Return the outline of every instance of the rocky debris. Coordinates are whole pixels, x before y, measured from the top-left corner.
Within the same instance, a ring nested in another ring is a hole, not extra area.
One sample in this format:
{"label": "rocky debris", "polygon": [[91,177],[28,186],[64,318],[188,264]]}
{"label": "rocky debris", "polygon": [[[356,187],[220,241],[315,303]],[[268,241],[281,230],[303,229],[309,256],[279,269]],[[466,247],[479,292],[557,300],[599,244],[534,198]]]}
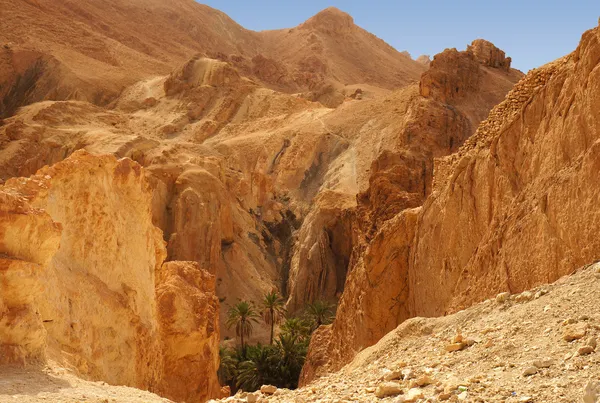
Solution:
{"label": "rocky debris", "polygon": [[397,395],[403,392],[403,388],[399,383],[395,382],[384,382],[377,386],[375,391],[375,395],[380,398]]}
{"label": "rocky debris", "polygon": [[[491,299],[454,314],[437,318],[413,318],[405,322],[375,345],[358,354],[354,360],[338,372],[324,375],[298,390],[286,391],[279,395],[265,396],[266,401],[271,403],[341,401],[374,402],[430,402],[439,401],[492,402],[497,401],[546,403],[581,401],[588,381],[600,379],[600,369],[596,355],[580,356],[574,353],[573,342],[567,344],[562,337],[563,328],[579,324],[579,317],[587,316],[588,334],[585,344],[594,342],[590,339],[597,336],[600,317],[589,314],[597,304],[596,297],[600,291],[600,282],[592,281],[598,264],[579,271],[544,288],[549,291],[545,299],[534,299],[524,304],[499,304]],[[478,342],[456,354],[445,354],[443,346],[445,341],[464,342],[467,336],[492,338],[494,342],[490,347]],[[377,396],[386,384],[393,384],[396,395]],[[577,318],[574,323],[562,325],[564,318]],[[554,309],[545,313],[543,309],[549,302]],[[577,303],[574,303],[573,292],[577,292]]]}

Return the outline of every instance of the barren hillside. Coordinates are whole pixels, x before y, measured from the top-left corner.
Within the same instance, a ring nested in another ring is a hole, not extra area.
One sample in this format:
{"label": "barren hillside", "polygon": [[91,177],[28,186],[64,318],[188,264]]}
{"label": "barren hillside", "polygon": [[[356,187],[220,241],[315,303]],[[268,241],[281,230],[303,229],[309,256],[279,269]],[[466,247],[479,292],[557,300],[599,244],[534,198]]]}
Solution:
{"label": "barren hillside", "polygon": [[[336,9],[328,9],[296,28],[272,32],[257,32],[246,30],[221,12],[191,0],[160,1],[156,0],[59,1],[55,0],[1,0],[2,28],[0,36],[0,118],[10,116],[16,107],[43,100],[84,100],[99,105],[105,105],[114,100],[124,88],[140,80],[159,75],[164,75],[196,54],[200,54],[229,62],[245,75],[268,87],[287,92],[317,91],[307,95],[337,105],[346,85],[365,84],[392,90],[417,79],[426,67],[403,55],[379,39],[356,26],[350,16]],[[329,30],[339,25],[340,30]],[[322,93],[331,93],[325,99]]]}

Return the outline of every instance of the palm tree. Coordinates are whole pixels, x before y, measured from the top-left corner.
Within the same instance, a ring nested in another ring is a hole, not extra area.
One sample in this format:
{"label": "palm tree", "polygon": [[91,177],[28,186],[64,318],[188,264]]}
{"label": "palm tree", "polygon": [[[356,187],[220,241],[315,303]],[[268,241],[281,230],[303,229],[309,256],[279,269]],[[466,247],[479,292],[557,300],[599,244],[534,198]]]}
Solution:
{"label": "palm tree", "polygon": [[239,364],[236,382],[236,386],[247,392],[251,392],[257,390],[262,384],[278,384],[276,375],[279,368],[279,363],[280,359],[277,350],[271,346],[263,346],[259,344],[257,345],[248,347],[247,358]]}
{"label": "palm tree", "polygon": [[234,352],[225,347],[221,346],[220,345],[219,350],[220,364],[217,372],[220,384],[225,385],[229,384],[235,378],[236,374],[236,369],[238,362],[235,357]]}
{"label": "palm tree", "polygon": [[280,328],[281,334],[288,335],[301,339],[305,339],[309,337],[311,332],[311,325],[307,320],[299,318],[293,317],[291,318],[287,318],[283,323]]}
{"label": "palm tree", "polygon": [[282,386],[286,388],[296,388],[298,384],[298,380],[306,357],[308,346],[308,339],[299,339],[295,336],[288,334],[280,334],[277,343],[277,348],[279,351],[280,360],[279,371],[279,381]]}
{"label": "palm tree", "polygon": [[242,351],[245,355],[245,338],[251,336],[253,329],[252,324],[258,322],[259,315],[256,311],[252,303],[245,301],[241,301],[229,309],[226,324],[228,328],[235,326],[236,334],[241,340]]}
{"label": "palm tree", "polygon": [[275,323],[279,323],[283,317],[285,312],[284,305],[284,300],[278,295],[276,290],[265,295],[262,303],[263,305],[263,318],[266,324],[270,326],[270,344],[273,344],[274,333],[274,329]]}
{"label": "palm tree", "polygon": [[333,305],[325,301],[319,300],[314,302],[307,305],[306,312],[307,316],[314,321],[315,325],[315,329],[324,324],[328,324],[332,322],[334,315],[333,309]]}

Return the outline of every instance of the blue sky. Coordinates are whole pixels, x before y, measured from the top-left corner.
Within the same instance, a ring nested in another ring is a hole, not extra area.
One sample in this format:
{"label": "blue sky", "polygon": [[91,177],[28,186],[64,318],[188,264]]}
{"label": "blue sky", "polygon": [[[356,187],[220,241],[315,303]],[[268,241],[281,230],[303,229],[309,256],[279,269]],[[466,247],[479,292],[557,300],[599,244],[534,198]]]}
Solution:
{"label": "blue sky", "polygon": [[326,7],[334,6],[352,15],[356,24],[375,34],[400,51],[408,50],[414,58],[422,54],[433,55],[450,46],[462,50],[474,39],[481,38],[489,40],[502,49],[513,59],[513,67],[526,71],[562,56],[575,49],[583,32],[597,25],[600,14],[600,0],[452,0],[273,0],[204,0],[200,2],[223,11],[247,29],[259,30],[294,27]]}

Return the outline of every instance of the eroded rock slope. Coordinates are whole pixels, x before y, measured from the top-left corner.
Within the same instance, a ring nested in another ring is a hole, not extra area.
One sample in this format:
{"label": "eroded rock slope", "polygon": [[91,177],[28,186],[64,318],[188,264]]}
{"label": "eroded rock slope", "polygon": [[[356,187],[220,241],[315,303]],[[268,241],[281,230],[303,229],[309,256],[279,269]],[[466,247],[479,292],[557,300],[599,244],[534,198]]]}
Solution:
{"label": "eroded rock slope", "polygon": [[600,59],[599,28],[585,32],[576,52],[531,72],[519,82],[480,125],[475,135],[466,141],[457,153],[436,160],[432,193],[421,208],[402,210],[382,226],[368,246],[360,264],[350,272],[334,324],[320,330],[304,371],[304,382],[327,370],[338,369],[351,360],[356,353],[374,343],[397,324],[413,316],[437,316],[456,311],[503,291],[518,292],[555,280],[582,265],[598,259],[598,207],[599,115],[596,106],[600,92],[597,66]]}

